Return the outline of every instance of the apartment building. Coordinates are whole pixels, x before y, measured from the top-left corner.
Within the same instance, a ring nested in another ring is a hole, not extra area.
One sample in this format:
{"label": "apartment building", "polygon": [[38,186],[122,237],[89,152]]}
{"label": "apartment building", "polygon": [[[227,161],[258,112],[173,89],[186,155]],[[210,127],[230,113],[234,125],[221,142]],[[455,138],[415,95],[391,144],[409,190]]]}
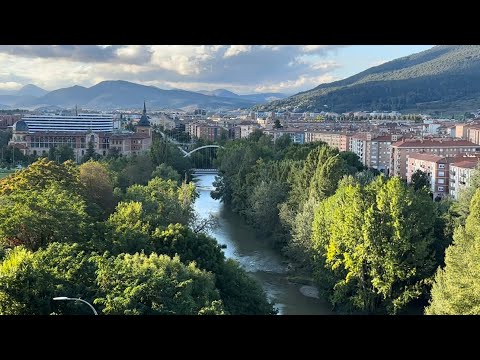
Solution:
{"label": "apartment building", "polygon": [[220,139],[223,131],[228,138],[228,130],[225,129],[217,124],[209,123],[205,121],[199,121],[197,122],[192,122],[185,125],[185,131],[190,134],[191,138],[205,139],[203,140],[215,141]]}
{"label": "apartment building", "polygon": [[336,148],[340,151],[349,151],[349,144],[350,136],[345,133],[332,132],[320,131],[306,131],[305,134],[305,143],[310,142],[321,141],[327,143],[330,147]]}
{"label": "apartment building", "polygon": [[476,152],[480,152],[480,145],[477,145],[467,140],[437,139],[402,139],[391,145],[390,174],[392,176],[398,176],[404,179],[407,179],[407,168],[409,156],[418,153],[424,153],[434,155],[438,155],[442,157],[451,157],[460,154],[475,154]]}
{"label": "apartment building", "polygon": [[467,187],[470,186],[470,180],[475,170],[478,169],[479,163],[479,158],[469,158],[454,162],[450,164],[449,175],[449,193],[454,199],[458,199],[460,192]]}
{"label": "apartment building", "polygon": [[376,169],[387,174],[389,173],[391,156],[391,145],[403,136],[400,134],[379,135],[370,132],[368,133],[360,133],[352,135],[350,142],[350,150],[359,156],[360,160],[365,166]]}
{"label": "apartment building", "polygon": [[288,135],[293,143],[300,144],[304,144],[305,142],[305,131],[301,130],[297,130],[277,129],[273,129],[271,130],[266,130],[265,133],[272,136],[274,142],[279,138],[283,136],[284,135]]}
{"label": "apartment building", "polygon": [[407,182],[411,182],[413,174],[418,170],[424,172],[428,177],[430,184],[430,190],[433,194],[433,198],[442,198],[449,195],[449,164],[454,158],[448,158],[438,155],[423,153],[414,153],[409,155],[408,159],[407,176]]}

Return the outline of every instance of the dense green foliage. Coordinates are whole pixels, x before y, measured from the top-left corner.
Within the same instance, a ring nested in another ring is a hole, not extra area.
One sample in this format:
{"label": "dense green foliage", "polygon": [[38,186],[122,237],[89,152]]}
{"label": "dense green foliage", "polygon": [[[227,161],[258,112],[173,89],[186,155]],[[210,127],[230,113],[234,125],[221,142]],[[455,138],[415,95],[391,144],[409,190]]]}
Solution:
{"label": "dense green foliage", "polygon": [[479,108],[480,102],[480,46],[464,45],[435,46],[431,49],[415,54],[400,58],[368,69],[346,79],[326,84],[322,84],[311,90],[299,93],[286,99],[274,101],[264,105],[259,105],[255,108],[265,111],[282,109],[298,111],[315,111],[319,112],[325,109],[324,105],[328,105],[328,109],[339,113],[362,110],[369,111],[374,110],[412,112],[456,111],[462,112]]}
{"label": "dense green foliage", "polygon": [[144,315],[154,315],[181,314],[185,315],[202,314],[223,314],[223,307],[218,292],[215,287],[213,275],[197,268],[194,264],[184,265],[178,257],[171,258],[166,255],[151,254],[149,256],[137,253],[133,255],[121,254],[115,258],[109,257],[98,258],[97,282],[100,293],[106,294],[96,299],[94,303],[104,305],[103,314]]}
{"label": "dense green foliage", "polygon": [[428,289],[425,282],[433,273],[435,269],[433,246],[434,220],[434,204],[427,193],[415,192],[396,177],[386,180],[379,176],[375,181],[363,187],[357,184],[342,185],[333,196],[325,200],[317,207],[313,224],[313,254],[315,261],[315,276],[324,283],[333,283],[327,292],[333,304],[352,309],[356,308],[371,313],[381,311],[396,313],[412,300],[426,294]]}
{"label": "dense green foliage", "polygon": [[84,252],[78,244],[68,244],[52,243],[47,248],[34,252],[27,250],[23,247],[17,247],[8,252],[0,266],[0,315],[44,315],[53,313],[60,314],[91,314],[91,309],[85,309],[85,305],[72,302],[56,302],[52,300],[53,297],[67,294],[73,297],[80,297],[92,302],[95,292],[95,264],[90,261],[90,257]]}
{"label": "dense green foliage", "polygon": [[158,165],[151,178],[153,162],[148,155],[129,158],[111,157],[102,162],[90,160],[79,166],[70,161],[59,163],[44,158],[0,181],[0,314],[58,314],[89,313],[84,304],[72,302],[55,302],[51,299],[56,296],[78,297],[94,303],[101,314],[275,314],[260,285],[234,262],[226,260],[221,248],[215,240],[202,233],[190,229],[195,218],[193,203],[197,195],[194,184],[182,182],[173,167],[164,163]]}
{"label": "dense green foliage", "polygon": [[446,250],[445,265],[444,269],[438,269],[432,289],[432,296],[431,302],[424,313],[434,315],[442,315],[446,314],[453,315],[476,315],[480,314],[480,264],[479,260],[480,256],[480,189],[477,189],[470,205],[470,212],[466,220],[465,226],[461,226],[456,229],[454,235],[454,243]]}
{"label": "dense green foliage", "polygon": [[[228,143],[219,151],[217,163],[220,173],[214,184],[216,188],[212,193],[242,216],[259,231],[274,241],[291,262],[291,268],[307,277],[312,277],[323,296],[329,300],[335,309],[342,312],[381,313],[395,314],[416,311],[428,303],[432,281],[437,267],[443,266],[445,249],[451,244],[453,230],[468,213],[463,204],[471,197],[472,190],[465,191],[459,203],[448,199],[433,201],[429,188],[428,178],[422,173],[416,173],[410,185],[395,177],[387,179],[376,171],[364,169],[357,156],[349,152],[340,152],[323,143],[291,144],[288,140],[275,143],[267,136],[255,132],[249,138]],[[474,189],[479,186],[476,173],[472,181]]]}

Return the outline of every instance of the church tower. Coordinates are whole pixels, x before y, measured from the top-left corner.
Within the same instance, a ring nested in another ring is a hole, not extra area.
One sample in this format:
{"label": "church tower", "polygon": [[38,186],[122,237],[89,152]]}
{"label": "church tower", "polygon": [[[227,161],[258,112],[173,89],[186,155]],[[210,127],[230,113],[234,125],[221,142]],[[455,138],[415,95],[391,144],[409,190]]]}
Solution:
{"label": "church tower", "polygon": [[136,127],[136,132],[142,134],[148,134],[151,138],[151,129],[150,122],[146,114],[146,105],[144,101],[144,107],[142,116]]}

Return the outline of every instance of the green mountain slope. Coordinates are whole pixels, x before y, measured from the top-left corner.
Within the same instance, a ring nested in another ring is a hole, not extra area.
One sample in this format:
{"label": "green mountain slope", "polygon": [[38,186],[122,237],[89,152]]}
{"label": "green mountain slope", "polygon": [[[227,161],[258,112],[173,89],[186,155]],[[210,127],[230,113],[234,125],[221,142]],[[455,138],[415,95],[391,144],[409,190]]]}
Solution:
{"label": "green mountain slope", "polygon": [[411,112],[454,112],[470,110],[480,108],[480,46],[466,45],[454,46],[445,45],[434,47],[428,50],[402,58],[397,59],[369,69],[346,79],[326,84],[322,84],[311,90],[297,94],[288,98],[255,107],[259,110],[321,111],[325,109],[327,104],[329,111],[342,112],[363,110],[367,111],[380,110]]}

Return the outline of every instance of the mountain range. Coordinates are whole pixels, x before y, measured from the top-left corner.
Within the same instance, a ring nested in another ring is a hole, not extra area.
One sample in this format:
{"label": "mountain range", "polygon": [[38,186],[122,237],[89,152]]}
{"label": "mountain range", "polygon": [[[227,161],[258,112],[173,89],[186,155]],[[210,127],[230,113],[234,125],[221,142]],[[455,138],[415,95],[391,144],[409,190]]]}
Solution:
{"label": "mountain range", "polygon": [[240,108],[249,108],[256,104],[267,102],[274,99],[284,98],[288,95],[276,93],[241,95],[222,89],[212,91],[196,92],[176,89],[172,90],[165,90],[152,86],[147,86],[120,80],[114,81],[103,81],[91,87],[76,86],[54,90],[49,92],[34,85],[30,84],[13,93],[0,95],[0,108],[23,108],[32,109],[43,107],[57,106],[67,108],[71,108],[77,105],[81,108],[100,110],[106,110],[139,108],[145,100],[151,110],[160,109],[188,109],[203,108],[209,110],[228,110]]}
{"label": "mountain range", "polygon": [[448,114],[480,109],[480,46],[475,45],[445,45],[433,47],[425,51],[384,63],[378,66],[372,67],[351,77],[331,83],[322,84],[312,89],[281,100],[255,106],[254,109],[264,111],[280,110],[317,112],[327,109],[334,112],[367,111],[379,110],[388,111],[438,113]]}

